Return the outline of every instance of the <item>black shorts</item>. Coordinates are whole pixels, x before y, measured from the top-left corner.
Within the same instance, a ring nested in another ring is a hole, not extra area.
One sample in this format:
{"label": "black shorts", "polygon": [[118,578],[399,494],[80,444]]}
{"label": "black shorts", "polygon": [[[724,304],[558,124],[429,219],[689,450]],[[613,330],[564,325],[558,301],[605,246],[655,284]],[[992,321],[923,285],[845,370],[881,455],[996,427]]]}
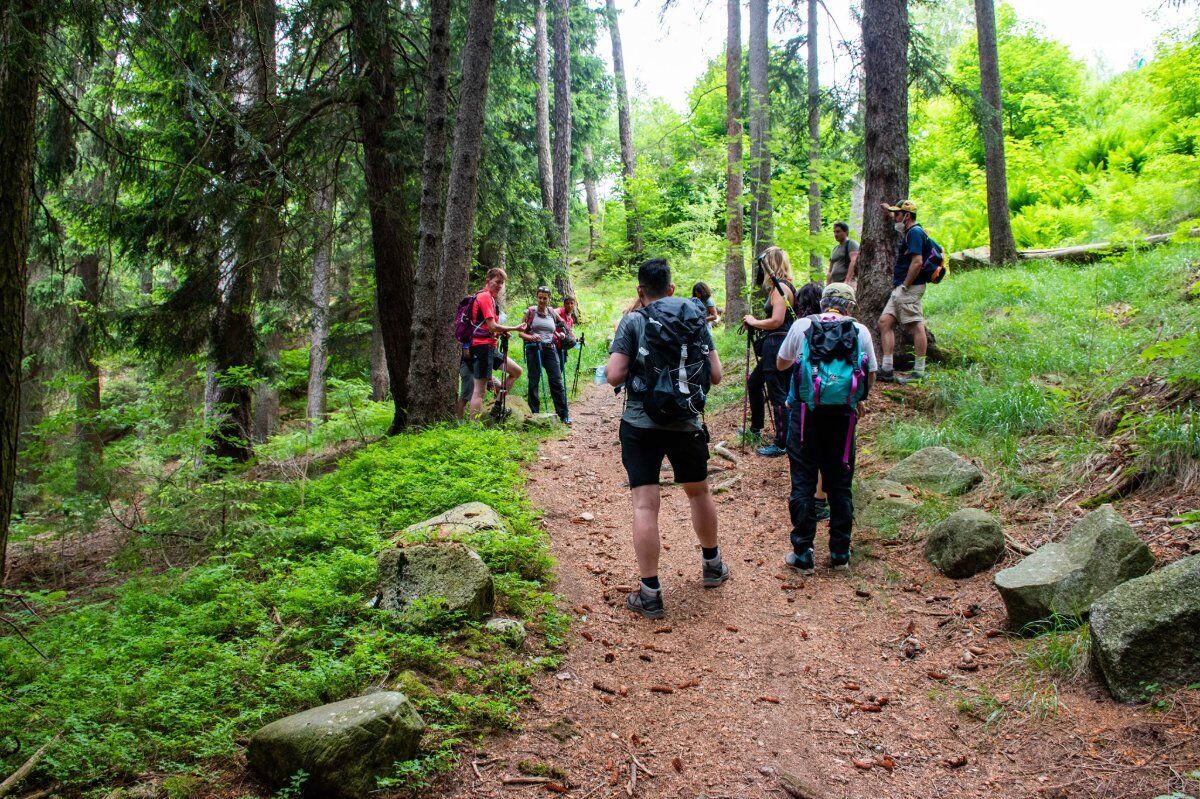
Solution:
{"label": "black shorts", "polygon": [[673,467],[676,483],[692,483],[706,480],[708,459],[707,434],[703,430],[689,431],[676,431],[637,427],[621,420],[619,433],[622,461],[627,472],[630,488],[659,484],[662,461],[665,455]]}
{"label": "black shorts", "polygon": [[470,348],[470,354],[472,362],[472,374],[475,379],[486,379],[490,377],[492,371],[499,369],[504,363],[504,358],[494,346],[472,344]]}

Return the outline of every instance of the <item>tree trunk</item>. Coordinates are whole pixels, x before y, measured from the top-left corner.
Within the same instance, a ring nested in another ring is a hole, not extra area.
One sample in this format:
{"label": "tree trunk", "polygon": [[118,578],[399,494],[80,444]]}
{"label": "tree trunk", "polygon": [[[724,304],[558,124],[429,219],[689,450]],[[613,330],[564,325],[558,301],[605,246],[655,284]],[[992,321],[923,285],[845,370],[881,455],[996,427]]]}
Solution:
{"label": "tree trunk", "polygon": [[[811,239],[814,243],[821,232],[822,226],[819,176],[820,154],[820,119],[817,40],[817,0],[808,0],[807,39],[807,98],[809,149],[809,230]],[[810,270],[818,274],[823,272],[823,254],[810,247]]]}
{"label": "tree trunk", "polygon": [[[252,389],[248,374],[254,364],[257,346],[253,310],[254,286],[254,264],[228,253],[220,267],[219,289],[220,299],[210,335],[211,385],[206,383],[206,394],[212,391],[213,403],[212,455],[240,462],[248,460],[252,453]],[[238,244],[238,252],[251,249],[244,244]]]}
{"label": "tree trunk", "polygon": [[319,239],[314,250],[311,290],[311,312],[309,370],[306,414],[308,431],[312,431],[315,423],[325,420],[327,411],[326,390],[326,378],[328,363],[329,307],[329,290],[332,267],[333,235],[333,195],[335,175],[331,175],[328,183],[317,190],[313,211],[317,217]]}
{"label": "tree trunk", "polygon": [[370,376],[372,389],[370,396],[371,400],[377,402],[383,402],[388,396],[390,385],[382,331],[377,307],[373,307],[370,347]]}
{"label": "tree trunk", "polygon": [[555,211],[554,196],[554,179],[552,165],[549,107],[549,70],[547,16],[546,0],[537,0],[535,11],[535,40],[536,84],[535,107],[538,171],[543,209],[553,219]]}
{"label": "tree trunk", "polygon": [[726,56],[726,105],[727,141],[726,232],[727,248],[725,268],[726,303],[726,318],[739,321],[747,312],[747,303],[744,294],[746,281],[743,248],[743,182],[740,66],[741,62],[741,19],[740,0],[727,0],[728,22]]}
{"label": "tree trunk", "polygon": [[554,131],[553,171],[554,177],[554,217],[558,240],[559,268],[554,278],[554,285],[561,297],[572,293],[569,269],[569,216],[571,193],[571,136],[572,130],[570,56],[570,0],[555,0],[555,13],[553,31],[554,61],[553,65],[554,101],[553,115]]}
{"label": "tree trunk", "polygon": [[752,199],[750,222],[753,254],[757,255],[773,244],[773,235],[771,190],[771,157],[769,147],[770,123],[770,93],[768,77],[769,53],[768,35],[769,9],[767,0],[750,0],[749,7],[749,117],[751,153],[749,169]]}
{"label": "tree trunk", "polygon": [[99,268],[100,256],[94,252],[81,258],[74,269],[82,287],[74,308],[75,324],[75,352],[82,382],[76,389],[76,421],[73,429],[76,442],[76,491],[83,492],[95,490],[97,485],[96,472],[102,459],[103,444],[98,427],[101,404],[100,371],[95,359],[95,345],[96,341],[95,318],[99,308],[100,290]]}
{"label": "tree trunk", "polygon": [[879,208],[882,201],[894,203],[906,197],[909,179],[907,72],[907,57],[909,34],[906,0],[863,0],[863,32],[865,112],[865,162],[864,215],[860,256],[858,260],[857,316],[873,329],[892,289],[892,274],[897,240],[890,217]]}
{"label": "tree trunk", "polygon": [[[443,189],[447,145],[449,64],[450,54],[449,32],[451,0],[431,0],[422,179],[418,253],[415,292],[412,328],[412,357],[409,367],[409,384],[415,386],[433,386],[437,381],[435,353],[440,333],[452,324],[452,319],[438,317],[439,270],[443,247]],[[439,402],[432,392],[417,391],[409,402],[411,423],[421,427],[439,419]],[[549,186],[549,175],[543,177],[543,186]]]}
{"label": "tree trunk", "polygon": [[393,51],[390,34],[388,0],[355,0],[350,3],[353,59],[362,87],[357,98],[363,141],[363,160],[375,266],[376,304],[394,407],[394,415],[388,433],[393,435],[406,427],[409,402],[408,372],[410,367],[415,264],[412,231],[406,226],[409,217],[401,155],[395,151],[399,137]]}
{"label": "tree trunk", "polygon": [[460,300],[467,291],[471,261],[485,107],[487,98],[488,74],[491,63],[496,0],[471,0],[468,11],[466,40],[464,45],[461,87],[453,140],[454,144],[447,194],[442,260],[439,271],[436,318],[443,321],[435,329],[433,380],[425,387],[431,395],[431,419],[453,419],[457,392],[460,346],[453,336],[450,322]]}
{"label": "tree trunk", "polygon": [[979,108],[979,122],[985,149],[985,159],[990,252],[992,264],[1012,263],[1018,258],[1010,219],[1002,122],[1002,98],[993,0],[975,0],[982,101]]}
{"label": "tree trunk", "polygon": [[599,204],[595,179],[592,149],[590,145],[584,145],[584,183],[588,214],[588,222],[589,234],[587,256],[587,261],[595,260],[595,251],[599,242]]}
{"label": "tree trunk", "polygon": [[606,0],[608,26],[610,34],[618,116],[618,126],[622,167],[622,193],[626,217],[626,231],[627,243],[635,260],[639,257],[643,249],[642,225],[631,183],[635,176],[636,158],[632,140],[630,107],[618,19],[618,12],[614,0]]}

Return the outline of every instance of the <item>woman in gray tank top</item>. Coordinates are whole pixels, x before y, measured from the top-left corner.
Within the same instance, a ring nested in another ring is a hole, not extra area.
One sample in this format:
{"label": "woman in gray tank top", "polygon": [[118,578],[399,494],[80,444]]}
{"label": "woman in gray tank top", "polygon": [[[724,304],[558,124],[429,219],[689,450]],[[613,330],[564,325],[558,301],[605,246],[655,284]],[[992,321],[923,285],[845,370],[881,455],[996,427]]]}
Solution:
{"label": "woman in gray tank top", "polygon": [[550,306],[551,290],[548,286],[540,286],[537,291],[537,304],[528,308],[525,314],[525,329],[518,334],[525,342],[525,354],[528,370],[528,399],[530,408],[535,414],[541,412],[543,372],[556,413],[565,424],[571,424],[561,366],[556,344],[566,326],[558,311]]}

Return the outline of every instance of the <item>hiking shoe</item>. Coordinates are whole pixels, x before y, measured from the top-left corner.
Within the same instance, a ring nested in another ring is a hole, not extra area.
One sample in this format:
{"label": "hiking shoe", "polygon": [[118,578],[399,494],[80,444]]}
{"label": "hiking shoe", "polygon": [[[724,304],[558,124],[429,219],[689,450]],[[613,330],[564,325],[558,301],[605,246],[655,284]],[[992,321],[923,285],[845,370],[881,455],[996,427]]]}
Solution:
{"label": "hiking shoe", "polygon": [[830,558],[831,568],[835,571],[849,572],[850,567],[850,553],[843,554],[831,553]]}
{"label": "hiking shoe", "polygon": [[884,382],[896,382],[896,378],[894,370],[888,370],[880,369],[877,373],[877,380]]}
{"label": "hiking shoe", "polygon": [[756,448],[757,455],[765,457],[779,457],[786,454],[786,450],[774,444]]}
{"label": "hiking shoe", "polygon": [[722,560],[717,560],[713,562],[707,561],[703,561],[702,575],[702,580],[704,588],[713,588],[721,585],[730,578],[730,572],[728,568]]}
{"label": "hiking shoe", "polygon": [[750,444],[756,444],[761,443],[761,431],[752,429],[748,430],[744,428],[739,431],[740,440],[745,443]]}
{"label": "hiking shoe", "polygon": [[830,518],[830,508],[827,500],[816,499],[814,502],[814,511],[815,519],[818,521],[826,520]]}
{"label": "hiking shoe", "polygon": [[644,618],[653,620],[664,618],[665,614],[661,590],[656,592],[651,596],[639,590],[627,594],[626,604],[628,609],[641,614]]}
{"label": "hiking shoe", "polygon": [[926,373],[922,372],[914,372],[907,376],[902,375],[897,377],[896,380],[899,384],[904,385],[915,383],[920,383],[924,381],[926,377]]}
{"label": "hiking shoe", "polygon": [[790,567],[798,571],[803,575],[810,576],[815,573],[815,564],[813,550],[809,549],[801,555],[794,552],[788,553],[785,559],[785,564]]}

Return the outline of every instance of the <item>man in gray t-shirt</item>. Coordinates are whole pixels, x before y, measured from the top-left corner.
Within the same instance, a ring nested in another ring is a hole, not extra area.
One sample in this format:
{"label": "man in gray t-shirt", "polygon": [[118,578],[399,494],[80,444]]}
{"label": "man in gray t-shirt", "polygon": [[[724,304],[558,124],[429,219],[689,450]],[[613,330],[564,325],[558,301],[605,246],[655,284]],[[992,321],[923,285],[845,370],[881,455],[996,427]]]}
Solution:
{"label": "man in gray t-shirt", "polygon": [[[663,457],[668,458],[689,502],[693,526],[702,548],[702,584],[707,588],[717,587],[730,577],[718,547],[716,506],[707,482],[708,438],[699,416],[661,425],[649,418],[640,399],[626,393],[626,402],[619,433],[622,461],[627,473],[633,504],[633,540],[641,579],[640,588],[627,596],[626,607],[649,619],[660,619],[665,615],[658,573],[660,550],[658,515],[661,498],[659,482]],[[607,382],[617,389],[628,388],[631,376],[640,377],[639,353],[643,348],[647,318],[641,309],[649,306],[691,314],[694,321],[701,322],[700,312],[690,300],[675,297],[670,270],[665,260],[655,259],[643,263],[638,272],[639,308],[626,314],[618,326],[606,368]],[[720,383],[723,369],[710,333],[701,325],[700,341],[688,343],[707,348],[712,384]]]}
{"label": "man in gray t-shirt", "polygon": [[833,230],[835,239],[837,243],[831,253],[829,269],[826,276],[826,284],[835,283],[854,283],[857,277],[856,264],[859,253],[859,244],[849,237],[849,229],[847,223],[838,221],[834,223]]}

